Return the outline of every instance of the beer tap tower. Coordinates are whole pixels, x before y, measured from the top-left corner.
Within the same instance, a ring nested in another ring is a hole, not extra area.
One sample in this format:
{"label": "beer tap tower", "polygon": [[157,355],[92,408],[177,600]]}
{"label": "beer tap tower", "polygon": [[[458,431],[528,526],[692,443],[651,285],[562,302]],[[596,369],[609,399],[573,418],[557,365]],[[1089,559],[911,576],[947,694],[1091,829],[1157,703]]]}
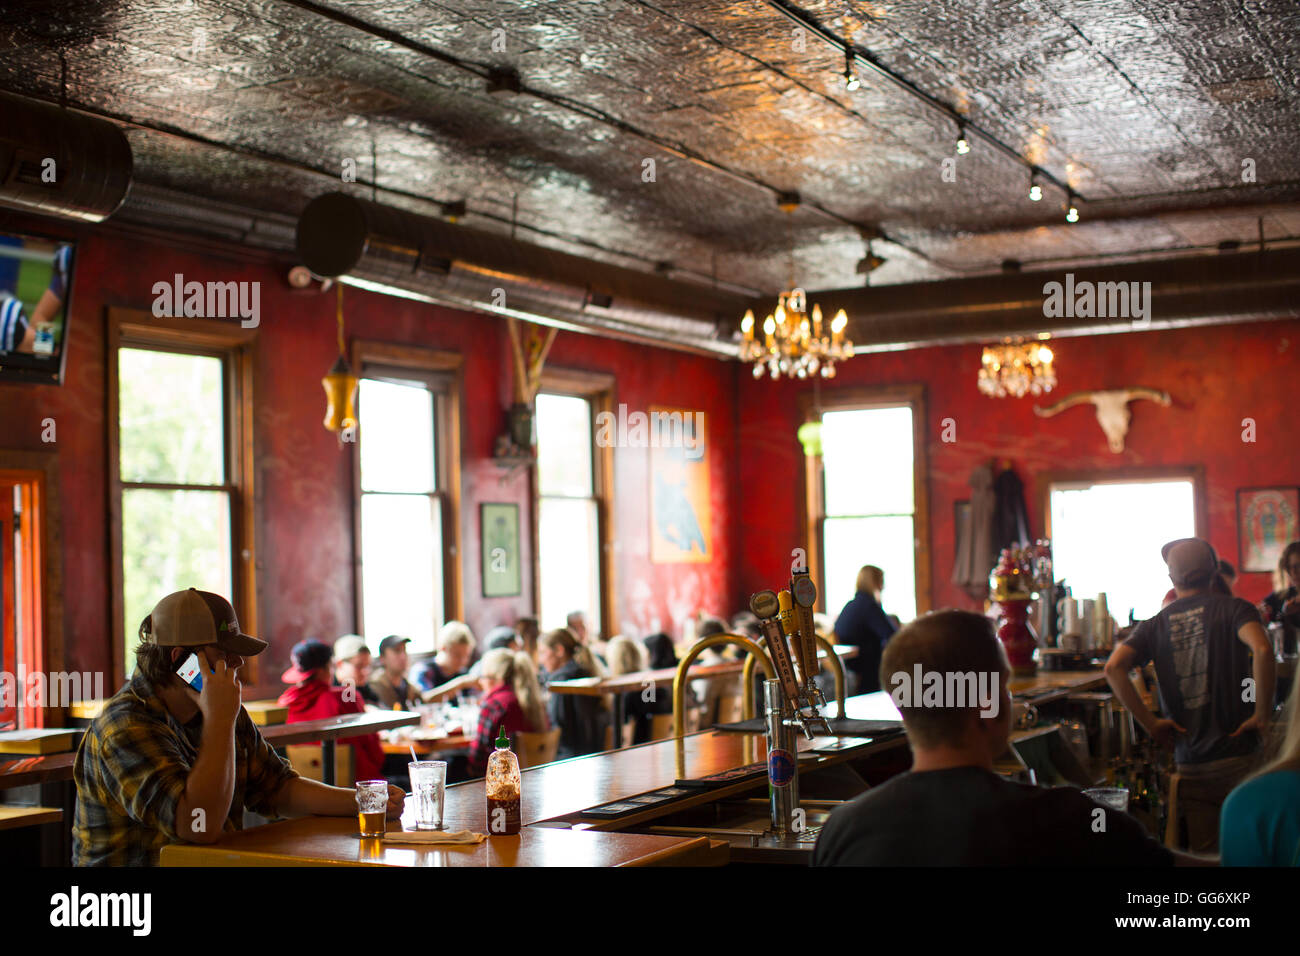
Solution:
{"label": "beer tap tower", "polygon": [[775,593],[767,589],[751,596],[750,609],[759,619],[765,645],[776,671],[777,679],[764,681],[764,693],[768,757],[767,762],[773,831],[780,837],[796,831],[795,812],[799,805],[797,758],[794,728],[798,727],[808,739],[812,739],[814,730],[829,737],[834,733],[818,708],[826,703],[814,680],[817,670],[817,650],[812,624],[812,607],[816,597],[816,589],[807,573],[797,573],[792,577],[790,589]]}

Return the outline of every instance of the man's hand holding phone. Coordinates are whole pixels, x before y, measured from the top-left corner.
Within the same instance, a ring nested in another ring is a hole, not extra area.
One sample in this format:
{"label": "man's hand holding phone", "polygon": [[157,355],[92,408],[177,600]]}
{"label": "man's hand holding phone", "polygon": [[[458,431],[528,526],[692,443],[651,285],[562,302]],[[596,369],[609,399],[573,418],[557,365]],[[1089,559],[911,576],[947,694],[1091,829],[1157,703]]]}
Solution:
{"label": "man's hand holding phone", "polygon": [[220,660],[211,668],[203,656],[199,655],[200,666],[203,673],[202,689],[198,692],[199,698],[198,705],[206,726],[233,726],[241,706],[241,686],[236,669],[229,668],[225,660]]}

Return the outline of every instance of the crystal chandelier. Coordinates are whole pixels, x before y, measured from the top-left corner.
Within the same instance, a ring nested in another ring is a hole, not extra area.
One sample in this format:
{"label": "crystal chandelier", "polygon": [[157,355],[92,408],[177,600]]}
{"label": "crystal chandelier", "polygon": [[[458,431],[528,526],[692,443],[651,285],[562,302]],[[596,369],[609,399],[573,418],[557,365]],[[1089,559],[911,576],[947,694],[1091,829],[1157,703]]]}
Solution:
{"label": "crystal chandelier", "polygon": [[798,287],[781,294],[776,310],[765,318],[762,329],[763,337],[761,342],[755,336],[755,320],[752,310],[747,310],[742,321],[741,359],[754,364],[753,374],[756,379],[762,377],[766,369],[774,380],[783,375],[800,379],[819,374],[827,379],[836,376],[835,363],[853,356],[853,343],[844,336],[848,320],[843,308],[836,313],[830,324],[829,335],[825,333],[820,306],[814,305],[810,316],[807,310],[805,291]]}
{"label": "crystal chandelier", "polygon": [[1028,392],[1037,395],[1050,392],[1057,382],[1053,366],[1054,354],[1046,344],[1039,342],[1027,343],[1007,339],[1001,344],[984,348],[978,379],[979,390],[990,397],[1024,397]]}

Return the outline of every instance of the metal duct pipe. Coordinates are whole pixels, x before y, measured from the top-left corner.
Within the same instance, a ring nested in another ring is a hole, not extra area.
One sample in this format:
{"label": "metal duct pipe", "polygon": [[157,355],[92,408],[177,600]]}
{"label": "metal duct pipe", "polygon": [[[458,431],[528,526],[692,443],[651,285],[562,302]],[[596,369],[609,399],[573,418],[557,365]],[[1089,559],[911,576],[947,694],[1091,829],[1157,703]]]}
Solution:
{"label": "metal duct pipe", "polygon": [[[1043,333],[1066,336],[1293,318],[1300,316],[1300,249],[1280,249],[1043,272],[1006,274],[924,283],[809,293],[808,302],[819,304],[826,316],[843,307],[850,318],[848,333],[860,352],[889,351],[913,347],[978,342]],[[1089,282],[1110,304],[1129,298],[1126,314],[1081,314],[1076,294],[1065,315],[1045,315],[1046,283],[1060,283],[1063,301],[1068,273],[1070,287],[1079,295]],[[1105,283],[1125,283],[1127,292],[1112,299]],[[1136,316],[1131,292],[1140,294],[1147,319]],[[760,316],[772,307],[769,300],[755,300],[751,305]]]}
{"label": "metal duct pipe", "polygon": [[0,92],[0,202],[2,206],[36,214],[100,223],[120,207],[131,185],[133,160],[129,142],[118,127],[109,122],[37,101]]}
{"label": "metal duct pipe", "polygon": [[314,273],[412,293],[432,301],[645,340],[681,345],[717,354],[735,355],[735,345],[718,339],[718,328],[729,328],[743,311],[744,297],[705,287],[698,287],[524,243],[502,235],[446,223],[336,192],[314,198],[298,218],[297,247],[305,265]]}

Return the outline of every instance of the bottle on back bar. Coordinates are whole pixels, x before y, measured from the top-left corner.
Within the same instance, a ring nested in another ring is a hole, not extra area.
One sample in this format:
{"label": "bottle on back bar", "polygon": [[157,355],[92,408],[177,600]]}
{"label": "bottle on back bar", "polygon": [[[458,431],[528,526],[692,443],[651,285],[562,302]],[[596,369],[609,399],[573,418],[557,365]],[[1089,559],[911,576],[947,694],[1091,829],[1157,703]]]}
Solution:
{"label": "bottle on back bar", "polygon": [[487,802],[488,832],[493,835],[519,834],[521,823],[521,776],[517,758],[510,749],[509,741],[501,725],[494,753],[490,755],[486,772],[485,787]]}

